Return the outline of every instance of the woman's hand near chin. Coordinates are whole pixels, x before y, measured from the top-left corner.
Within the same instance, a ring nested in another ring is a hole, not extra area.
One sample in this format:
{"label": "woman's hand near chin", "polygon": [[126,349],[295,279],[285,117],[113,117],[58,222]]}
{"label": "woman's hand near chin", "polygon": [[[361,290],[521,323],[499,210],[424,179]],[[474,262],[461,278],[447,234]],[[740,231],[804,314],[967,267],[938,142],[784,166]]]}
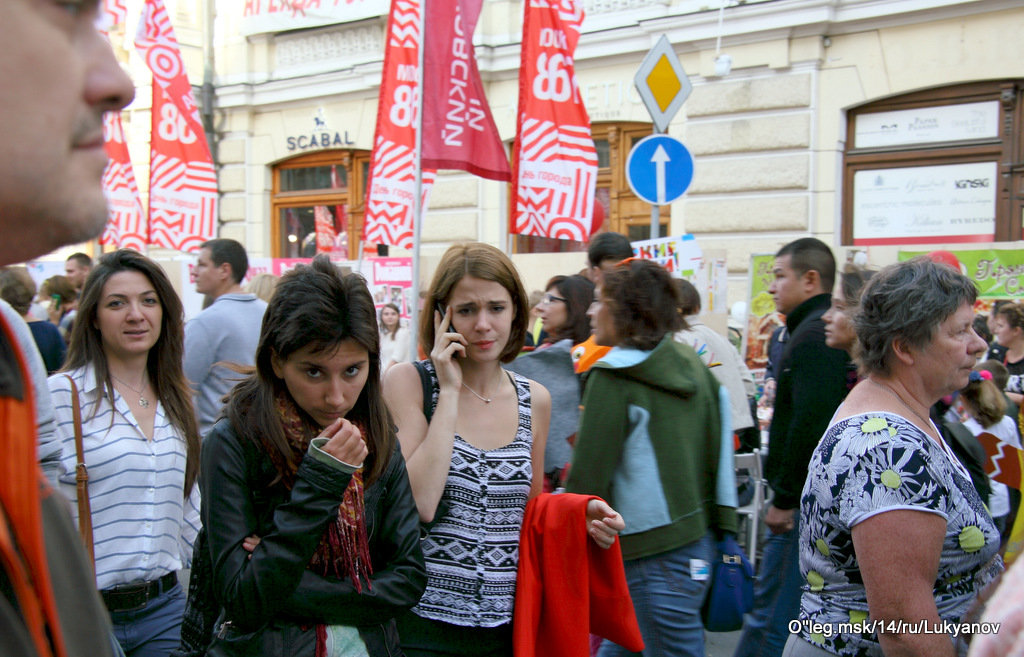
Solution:
{"label": "woman's hand near chin", "polygon": [[328,437],[328,442],[323,445],[322,449],[332,456],[345,463],[358,467],[362,465],[368,453],[368,449],[360,431],[354,424],[343,418],[338,418],[322,431],[319,437]]}

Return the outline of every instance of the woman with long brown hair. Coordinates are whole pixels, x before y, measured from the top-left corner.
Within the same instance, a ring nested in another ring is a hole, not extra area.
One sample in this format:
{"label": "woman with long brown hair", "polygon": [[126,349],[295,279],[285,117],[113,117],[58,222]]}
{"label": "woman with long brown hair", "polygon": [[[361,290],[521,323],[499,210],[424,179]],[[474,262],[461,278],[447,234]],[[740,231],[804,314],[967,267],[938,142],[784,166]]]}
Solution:
{"label": "woman with long brown hair", "polygon": [[420,599],[425,581],[417,514],[403,460],[381,393],[379,339],[372,297],[360,275],[341,275],[324,255],[283,275],[265,313],[257,351],[255,372],[232,391],[225,413],[204,440],[201,481],[206,491],[202,512],[212,569],[213,593],[222,611],[208,655],[304,655],[398,655],[394,617]]}
{"label": "woman with long brown hair", "polygon": [[96,582],[113,621],[115,635],[129,657],[167,655],[177,646],[185,598],[177,579],[177,571],[189,565],[193,541],[200,526],[198,477],[199,437],[190,392],[182,370],[183,305],[159,265],[133,250],[120,250],[103,256],[85,283],[64,369],[47,380],[55,407],[58,436],[63,446],[63,470],[59,485],[77,513],[75,425],[72,406],[80,405],[84,460],[89,469],[89,490],[95,555]]}

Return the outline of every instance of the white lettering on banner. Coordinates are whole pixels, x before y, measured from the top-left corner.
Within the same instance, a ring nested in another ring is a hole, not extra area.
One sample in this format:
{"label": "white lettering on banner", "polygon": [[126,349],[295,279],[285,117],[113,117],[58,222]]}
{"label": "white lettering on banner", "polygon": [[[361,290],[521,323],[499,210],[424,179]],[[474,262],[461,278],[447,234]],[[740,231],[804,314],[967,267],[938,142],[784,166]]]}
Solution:
{"label": "white lettering on banner", "polygon": [[463,146],[462,136],[467,126],[472,129],[482,133],[486,128],[485,121],[486,115],[478,98],[468,98],[467,90],[471,71],[469,63],[471,46],[466,38],[462,24],[461,12],[457,11],[455,17],[455,37],[452,43],[453,58],[450,65],[450,85],[448,93],[448,110],[445,116],[446,123],[442,132],[442,138],[445,145],[454,146]]}
{"label": "white lettering on banner", "polygon": [[540,45],[543,47],[549,46],[559,48],[564,50],[568,50],[568,41],[565,33],[561,30],[556,30],[552,28],[542,28],[540,32]]}
{"label": "white lettering on banner", "polygon": [[159,136],[166,141],[179,141],[183,144],[192,144],[197,140],[197,136],[190,128],[184,116],[180,113],[175,105],[171,103],[165,103],[161,108],[158,129]]}
{"label": "white lettering on banner", "polygon": [[397,79],[401,81],[416,82],[417,80],[417,70],[415,65],[398,65]]}
{"label": "white lettering on banner", "polygon": [[410,280],[412,275],[411,265],[382,265],[378,263],[374,263],[374,275],[376,280]]}
{"label": "white lettering on banner", "polygon": [[573,65],[572,60],[560,53],[552,54],[549,58],[547,53],[541,52],[537,60],[537,76],[534,81],[533,88],[534,96],[541,100],[551,100],[557,102],[565,102],[572,97],[578,101],[578,94],[574,94],[573,84],[568,72]]}
{"label": "white lettering on banner", "polygon": [[414,87],[407,85],[397,85],[394,90],[393,99],[394,101],[389,112],[389,119],[394,126],[403,127],[409,127],[413,123],[415,116],[415,96]]}

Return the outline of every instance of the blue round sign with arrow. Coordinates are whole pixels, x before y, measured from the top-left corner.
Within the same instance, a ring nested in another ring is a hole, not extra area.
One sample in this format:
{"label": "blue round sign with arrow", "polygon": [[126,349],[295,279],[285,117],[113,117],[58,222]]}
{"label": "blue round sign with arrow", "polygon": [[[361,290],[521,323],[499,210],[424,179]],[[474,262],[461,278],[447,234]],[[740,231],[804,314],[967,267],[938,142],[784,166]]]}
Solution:
{"label": "blue round sign with arrow", "polygon": [[646,202],[656,205],[665,205],[677,199],[684,194],[692,181],[694,170],[693,158],[688,150],[679,140],[665,134],[653,134],[639,141],[631,150],[626,163],[626,171],[628,183],[635,194]]}

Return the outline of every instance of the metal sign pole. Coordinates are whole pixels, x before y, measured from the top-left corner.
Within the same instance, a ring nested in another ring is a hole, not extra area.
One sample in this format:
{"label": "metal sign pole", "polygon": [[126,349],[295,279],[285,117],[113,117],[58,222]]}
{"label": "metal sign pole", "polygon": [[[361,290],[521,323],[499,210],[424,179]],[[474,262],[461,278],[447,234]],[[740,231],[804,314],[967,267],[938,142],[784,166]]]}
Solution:
{"label": "metal sign pole", "polygon": [[[654,203],[651,208],[650,239],[656,239],[660,237],[660,206],[658,203]],[[663,134],[664,132],[657,125],[653,125],[652,135]]]}
{"label": "metal sign pole", "polygon": [[[412,268],[410,322],[410,336],[418,336],[419,331],[420,297],[421,234],[423,218],[422,189],[422,136],[423,124],[422,119],[424,98],[423,97],[426,11],[425,2],[419,2],[419,36],[416,97],[415,102],[415,121],[414,160],[415,172],[413,214],[413,224],[414,239],[412,259]],[[412,361],[418,361],[418,339],[414,337],[409,342],[409,354]],[[428,308],[424,312],[431,312]]]}

